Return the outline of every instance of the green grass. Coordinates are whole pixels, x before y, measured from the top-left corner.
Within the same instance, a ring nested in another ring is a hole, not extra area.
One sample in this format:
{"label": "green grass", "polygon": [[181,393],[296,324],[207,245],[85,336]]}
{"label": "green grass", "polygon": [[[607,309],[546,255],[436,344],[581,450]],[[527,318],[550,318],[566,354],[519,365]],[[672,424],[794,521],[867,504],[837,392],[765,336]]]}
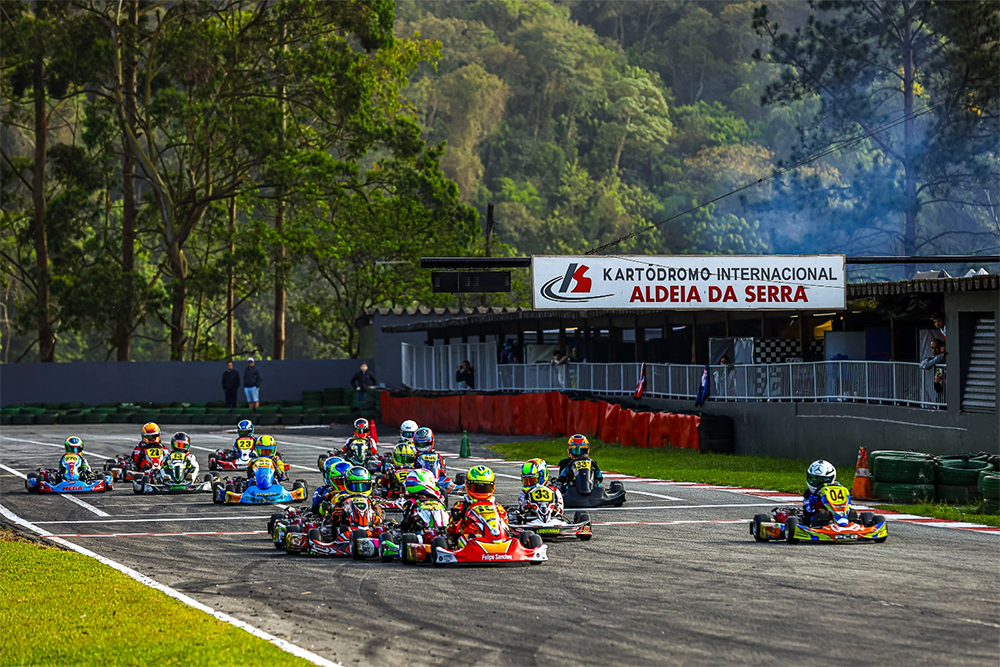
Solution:
{"label": "green grass", "polygon": [[0,593],[0,665],[265,665],[286,666],[311,664],[237,628],[213,618],[88,557],[76,553],[38,545],[15,538],[5,530],[0,535],[0,570],[3,582]]}
{"label": "green grass", "polygon": [[960,521],[996,527],[1000,527],[1000,515],[979,513],[980,507],[979,503],[968,505],[950,505],[942,503],[932,503],[910,504],[880,504],[874,506],[882,509],[897,512],[954,521]]}
{"label": "green grass", "polygon": [[[595,438],[591,440],[591,454],[603,471],[612,471],[630,475],[670,480],[755,488],[801,494],[805,487],[805,471],[810,462],[788,459],[701,453],[691,450],[666,447],[649,449],[626,447],[602,442]],[[520,460],[542,456],[551,466],[567,456],[565,439],[549,440],[494,445],[490,448],[506,459]],[[838,468],[838,480],[850,489],[853,484],[854,468]]]}

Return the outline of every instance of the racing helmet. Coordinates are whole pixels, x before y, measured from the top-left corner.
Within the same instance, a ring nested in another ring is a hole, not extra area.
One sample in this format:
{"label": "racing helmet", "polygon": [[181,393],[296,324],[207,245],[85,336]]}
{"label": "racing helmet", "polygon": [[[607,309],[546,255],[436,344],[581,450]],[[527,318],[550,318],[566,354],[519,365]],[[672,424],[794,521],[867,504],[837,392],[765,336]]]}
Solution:
{"label": "racing helmet", "polygon": [[327,477],[330,470],[338,463],[343,461],[343,458],[338,456],[331,456],[321,460],[319,469],[323,476]]}
{"label": "racing helmet", "polygon": [[171,449],[174,451],[188,451],[191,445],[191,440],[189,435],[184,432],[176,432],[171,439]]}
{"label": "racing helmet", "polygon": [[411,498],[426,495],[440,499],[440,494],[434,476],[431,472],[425,469],[413,469],[407,476],[404,481],[404,487],[407,496]]}
{"label": "racing helmet", "polygon": [[257,456],[264,457],[270,457],[275,455],[276,451],[276,441],[274,437],[269,435],[263,435],[256,441],[255,449]]}
{"label": "racing helmet", "polygon": [[392,460],[394,465],[398,468],[411,468],[416,464],[417,452],[413,444],[406,442],[402,442],[395,446],[392,453]]}
{"label": "racing helmet", "polygon": [[159,445],[161,441],[160,438],[161,435],[160,428],[156,423],[150,422],[144,424],[141,430],[142,443],[149,445]]}
{"label": "racing helmet", "polygon": [[524,462],[521,471],[522,487],[525,492],[537,485],[544,485],[548,483],[548,474],[547,465],[544,459],[536,458]]}
{"label": "racing helmet", "polygon": [[352,437],[345,447],[345,456],[357,463],[363,462],[369,451],[369,445],[367,441],[361,438]]}
{"label": "racing helmet", "polygon": [[67,454],[81,454],[84,447],[82,440],[76,436],[69,436],[64,443],[64,447]]}
{"label": "racing helmet", "polygon": [[354,423],[354,437],[359,438],[366,438],[370,436],[371,427],[369,421],[364,418],[359,418]]}
{"label": "racing helmet", "polygon": [[371,474],[368,470],[360,466],[353,466],[346,472],[346,488],[347,492],[353,495],[363,495],[367,496],[371,494],[372,486]]}
{"label": "racing helmet", "polygon": [[339,491],[346,491],[346,478],[348,471],[355,467],[351,462],[340,460],[329,468],[326,476],[328,483]]}
{"label": "racing helmet", "polygon": [[421,427],[415,431],[414,442],[417,452],[421,454],[431,453],[434,449],[435,439],[433,431],[428,427]]}
{"label": "racing helmet", "polygon": [[836,483],[836,469],[830,462],[823,460],[817,460],[810,465],[807,471],[807,486],[812,493],[818,492],[822,487]]}
{"label": "racing helmet", "polygon": [[237,425],[237,433],[238,437],[252,437],[254,433],[254,426],[250,420],[241,420]]}
{"label": "racing helmet", "polygon": [[568,439],[568,448],[567,450],[571,458],[578,458],[587,457],[589,454],[589,441],[585,435],[579,434],[575,434]]}
{"label": "racing helmet", "polygon": [[413,420],[405,420],[400,426],[400,439],[410,441],[414,440],[415,433],[418,429],[418,424]]}
{"label": "racing helmet", "polygon": [[475,500],[488,500],[492,499],[495,488],[495,476],[493,471],[489,468],[482,465],[478,465],[468,471],[465,486],[466,495]]}

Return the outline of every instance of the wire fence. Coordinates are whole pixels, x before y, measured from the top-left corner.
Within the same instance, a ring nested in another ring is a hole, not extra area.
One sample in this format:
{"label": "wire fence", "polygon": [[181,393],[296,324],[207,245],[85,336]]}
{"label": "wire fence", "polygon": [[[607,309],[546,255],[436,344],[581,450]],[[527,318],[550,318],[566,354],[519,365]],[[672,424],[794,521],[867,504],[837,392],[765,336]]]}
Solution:
{"label": "wire fence", "polygon": [[[933,383],[934,370],[925,370],[913,362],[851,361],[824,361],[787,363],[708,366],[709,401],[786,401],[795,402],[818,401],[856,402],[941,409],[946,406],[943,382]],[[632,395],[638,385],[641,363],[497,364],[496,343],[457,344],[421,347],[403,343],[403,383],[414,390],[453,391],[466,388],[454,379],[460,362],[468,358],[476,369],[475,389],[484,391],[537,392],[572,390],[612,396]],[[705,366],[672,364],[646,364],[646,383],[643,396],[679,399],[695,399],[699,392]]]}

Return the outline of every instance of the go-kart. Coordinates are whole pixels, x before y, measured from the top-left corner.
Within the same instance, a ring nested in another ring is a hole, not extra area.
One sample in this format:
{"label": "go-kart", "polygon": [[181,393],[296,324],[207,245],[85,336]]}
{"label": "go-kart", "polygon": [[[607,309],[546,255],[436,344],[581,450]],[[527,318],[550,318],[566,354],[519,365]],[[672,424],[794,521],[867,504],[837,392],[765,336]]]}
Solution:
{"label": "go-kart", "polygon": [[131,481],[136,474],[149,474],[162,468],[166,457],[164,449],[158,445],[141,448],[138,466],[133,460],[131,454],[121,455],[105,461],[104,470],[111,473],[115,481]]}
{"label": "go-kart", "polygon": [[182,452],[172,452],[164,467],[150,472],[137,474],[132,477],[133,492],[138,495],[143,494],[173,494],[211,492],[214,475],[210,472],[205,474],[202,482],[188,478],[186,455]]}
{"label": "go-kart", "polygon": [[537,485],[529,490],[527,503],[523,509],[516,510],[511,513],[511,532],[518,533],[525,530],[531,530],[545,540],[552,540],[562,537],[575,537],[585,542],[593,537],[591,518],[587,512],[575,512],[571,521],[567,520],[564,514],[560,512],[553,489],[543,485]]}
{"label": "go-kart", "polygon": [[382,562],[388,562],[398,558],[407,565],[431,561],[432,542],[439,537],[446,540],[448,528],[450,524],[450,515],[445,505],[437,500],[426,499],[419,502],[414,512],[413,519],[414,525],[410,531],[404,533],[400,529],[395,528],[383,533],[379,542],[378,552]]}
{"label": "go-kart", "polygon": [[28,473],[25,480],[26,490],[30,493],[84,493],[95,492],[99,493],[112,490],[114,478],[112,474],[108,473],[81,472],[80,468],[82,461],[79,455],[66,453],[60,461],[65,471],[45,469],[39,469],[33,473]]}
{"label": "go-kart", "polygon": [[465,517],[474,519],[477,529],[475,535],[436,537],[431,540],[430,551],[431,562],[436,566],[452,564],[494,564],[526,562],[537,565],[547,560],[547,546],[543,544],[541,537],[529,530],[523,530],[515,535],[500,515],[495,502],[477,501],[466,508]]}
{"label": "go-kart", "polygon": [[818,494],[823,507],[807,522],[801,508],[775,508],[770,515],[763,513],[755,515],[750,525],[750,535],[759,542],[785,539],[790,545],[801,541],[822,542],[834,542],[868,540],[879,544],[887,540],[887,523],[884,516],[868,512],[858,513],[851,508],[851,495],[843,485],[835,484],[821,488]]}
{"label": "go-kart", "polygon": [[323,470],[323,464],[329,457],[339,457],[357,466],[363,467],[373,473],[379,472],[382,469],[383,463],[379,457],[372,454],[367,443],[360,439],[356,439],[349,442],[345,445],[345,449],[339,453],[329,449],[325,454],[319,455],[317,463],[321,473]]}
{"label": "go-kart", "polygon": [[209,455],[208,459],[209,465],[209,470],[213,471],[218,470],[226,470],[245,469],[253,459],[253,453],[255,441],[251,436],[238,437],[235,443],[235,449],[223,450],[218,450],[214,453]]}
{"label": "go-kart", "polygon": [[564,503],[567,508],[583,508],[598,507],[610,505],[620,507],[626,502],[624,485],[618,481],[611,481],[607,490],[596,481],[591,458],[573,460],[570,464],[573,471],[573,480],[568,484],[562,485],[561,489],[564,499]]}
{"label": "go-kart", "polygon": [[411,469],[407,468],[391,468],[384,475],[381,483],[375,487],[377,492],[376,502],[383,510],[392,511],[403,511],[405,499],[405,480]]}
{"label": "go-kart", "polygon": [[[356,560],[362,560],[377,554],[381,535],[390,527],[379,522],[375,505],[369,497],[360,495],[348,498],[344,503],[342,520],[335,525],[328,519],[314,520],[304,517],[305,520],[288,524],[284,528],[284,547],[287,553],[307,553],[313,556],[342,557],[350,557]],[[272,538],[278,547],[277,536],[280,520],[275,520],[275,527],[272,531]]]}
{"label": "go-kart", "polygon": [[442,477],[443,467],[441,460],[436,453],[426,453],[418,455],[416,463],[416,467],[425,469],[431,472],[438,484],[438,489],[442,497],[444,503],[447,507],[449,494],[454,495],[458,495],[464,492],[465,473],[458,473],[453,483],[446,473]]}
{"label": "go-kart", "polygon": [[216,478],[211,481],[213,497],[213,502],[220,504],[266,504],[290,502],[300,502],[306,499],[308,492],[306,481],[301,479],[294,482],[291,492],[276,481],[277,464],[270,458],[262,457],[255,460],[253,478]]}

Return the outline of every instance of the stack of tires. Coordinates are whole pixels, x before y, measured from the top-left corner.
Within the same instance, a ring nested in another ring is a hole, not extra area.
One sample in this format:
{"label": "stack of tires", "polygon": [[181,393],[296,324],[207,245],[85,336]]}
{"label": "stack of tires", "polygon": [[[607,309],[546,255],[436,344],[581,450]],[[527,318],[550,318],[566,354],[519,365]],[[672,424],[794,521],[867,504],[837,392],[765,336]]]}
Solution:
{"label": "stack of tires", "polygon": [[977,485],[979,493],[982,498],[982,503],[981,512],[991,514],[1000,514],[1000,470],[1000,462],[993,456],[990,467],[979,472]]}
{"label": "stack of tires", "polygon": [[889,450],[872,451],[868,458],[873,482],[873,494],[877,499],[900,503],[912,503],[933,500],[935,496],[936,465],[934,457],[929,454]]}
{"label": "stack of tires", "polygon": [[979,496],[979,482],[980,472],[991,468],[986,455],[968,455],[964,456],[943,456],[938,458],[935,485],[935,496],[938,501],[959,504],[966,504],[976,501]]}

